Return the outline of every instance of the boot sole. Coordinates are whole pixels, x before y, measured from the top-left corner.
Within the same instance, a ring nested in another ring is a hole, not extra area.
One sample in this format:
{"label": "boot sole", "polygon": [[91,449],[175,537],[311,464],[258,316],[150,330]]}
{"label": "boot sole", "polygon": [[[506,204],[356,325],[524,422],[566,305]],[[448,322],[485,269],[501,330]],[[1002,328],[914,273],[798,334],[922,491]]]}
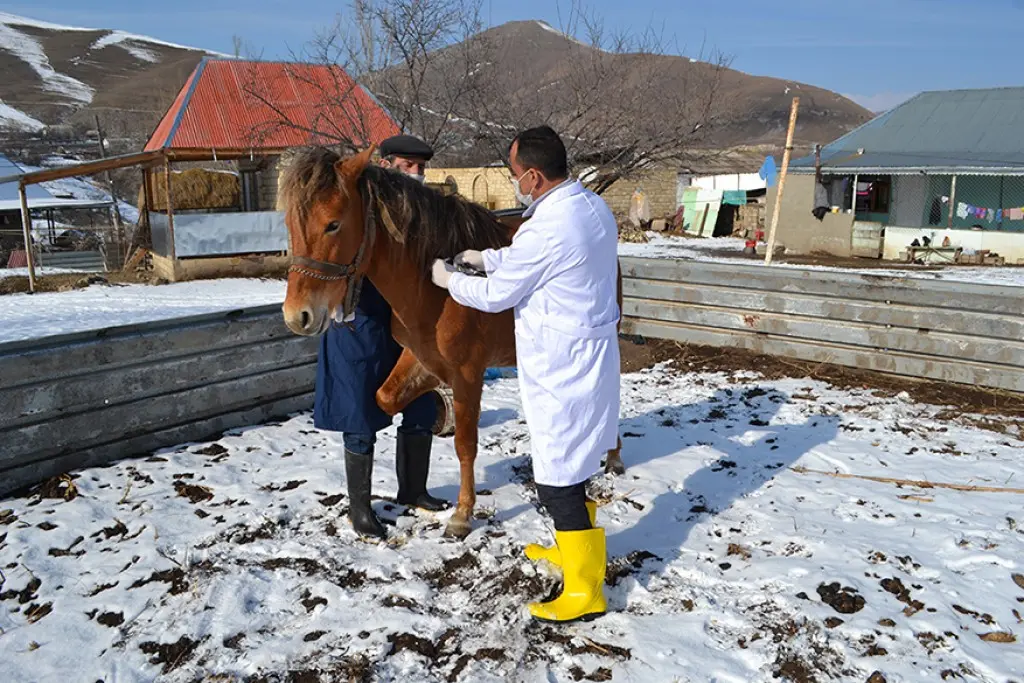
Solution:
{"label": "boot sole", "polygon": [[605,615],[607,612],[595,612],[593,613],[589,613],[573,619],[565,620],[557,620],[547,619],[531,615],[531,618],[535,621],[542,623],[555,624],[568,624],[580,622],[584,623],[593,621]]}

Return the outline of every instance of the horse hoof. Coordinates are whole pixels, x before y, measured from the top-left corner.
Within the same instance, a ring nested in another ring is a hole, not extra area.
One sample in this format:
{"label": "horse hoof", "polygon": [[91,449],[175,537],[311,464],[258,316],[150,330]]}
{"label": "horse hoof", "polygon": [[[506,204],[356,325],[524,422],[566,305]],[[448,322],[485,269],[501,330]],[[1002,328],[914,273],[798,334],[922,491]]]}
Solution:
{"label": "horse hoof", "polygon": [[451,538],[459,540],[464,540],[471,533],[472,529],[471,524],[467,521],[457,520],[453,518],[448,523],[445,530],[444,535],[447,538]]}

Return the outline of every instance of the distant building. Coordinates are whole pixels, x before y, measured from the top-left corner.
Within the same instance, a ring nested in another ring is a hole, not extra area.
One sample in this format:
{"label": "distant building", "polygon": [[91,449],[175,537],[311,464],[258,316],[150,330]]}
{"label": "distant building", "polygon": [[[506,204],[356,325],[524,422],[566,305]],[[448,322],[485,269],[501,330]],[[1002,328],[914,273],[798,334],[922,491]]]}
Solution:
{"label": "distant building", "polygon": [[[921,94],[823,147],[818,166],[813,156],[795,160],[786,183],[777,235],[779,241],[791,253],[826,252],[833,255],[896,259],[909,255],[913,244],[930,246],[914,252],[915,258],[948,263],[964,255],[986,251],[1000,254],[1009,264],[1024,262],[1024,87],[930,92]],[[769,193],[770,204],[775,202],[775,190]]]}
{"label": "distant building", "polygon": [[[205,58],[194,70],[146,144],[143,153],[161,155],[169,161],[165,168],[151,167],[144,171],[145,179],[143,190],[151,232],[154,267],[161,275],[173,280],[222,273],[256,272],[285,266],[288,240],[283,214],[276,210],[278,159],[286,149],[313,144],[330,144],[343,137],[360,144],[376,143],[401,131],[395,121],[377,101],[339,67],[331,65]],[[172,165],[229,160],[237,174],[237,192],[205,186],[177,207],[174,195],[179,185],[187,185],[185,176],[175,176],[168,203],[164,176]],[[197,196],[237,196],[237,206],[195,206]]]}

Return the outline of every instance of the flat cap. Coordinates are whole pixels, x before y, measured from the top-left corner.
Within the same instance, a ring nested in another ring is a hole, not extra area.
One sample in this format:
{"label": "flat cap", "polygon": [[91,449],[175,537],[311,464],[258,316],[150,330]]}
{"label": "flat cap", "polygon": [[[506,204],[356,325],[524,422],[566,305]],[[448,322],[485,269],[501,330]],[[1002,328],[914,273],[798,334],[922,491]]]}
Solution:
{"label": "flat cap", "polygon": [[414,158],[429,161],[434,155],[433,149],[423,141],[416,137],[409,135],[398,135],[383,140],[379,146],[380,157],[397,156],[408,158]]}

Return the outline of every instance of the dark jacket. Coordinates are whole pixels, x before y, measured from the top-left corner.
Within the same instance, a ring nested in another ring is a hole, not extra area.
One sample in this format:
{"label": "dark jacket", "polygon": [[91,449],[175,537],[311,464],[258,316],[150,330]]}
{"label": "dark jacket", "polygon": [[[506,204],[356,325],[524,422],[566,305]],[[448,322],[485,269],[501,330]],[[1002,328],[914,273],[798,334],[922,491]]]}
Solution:
{"label": "dark jacket", "polygon": [[[371,283],[364,279],[351,330],[345,324],[334,322],[320,340],[314,407],[314,424],[318,429],[363,434],[375,433],[390,425],[393,421],[376,403],[375,395],[394,367],[403,349],[391,336],[391,308]],[[428,393],[411,404],[403,411],[403,426],[430,429],[436,418],[436,405]]]}

